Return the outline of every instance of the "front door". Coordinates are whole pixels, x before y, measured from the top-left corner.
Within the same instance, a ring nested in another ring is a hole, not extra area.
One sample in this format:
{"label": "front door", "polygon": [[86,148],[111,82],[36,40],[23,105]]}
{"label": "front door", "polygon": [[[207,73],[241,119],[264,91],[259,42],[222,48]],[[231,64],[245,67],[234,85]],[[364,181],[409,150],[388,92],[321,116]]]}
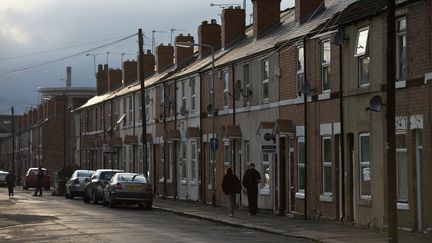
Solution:
{"label": "front door", "polygon": [[187,182],[188,180],[187,187],[187,194],[188,192],[187,198],[190,200],[197,201],[199,198],[199,194],[198,173],[198,155],[197,140],[193,139],[189,141],[187,161],[186,160],[187,168]]}
{"label": "front door", "polygon": [[181,199],[188,199],[188,173],[187,148],[187,143],[183,140],[180,144],[180,149],[176,151],[180,152],[179,153],[178,157],[177,170],[177,185],[178,197]]}

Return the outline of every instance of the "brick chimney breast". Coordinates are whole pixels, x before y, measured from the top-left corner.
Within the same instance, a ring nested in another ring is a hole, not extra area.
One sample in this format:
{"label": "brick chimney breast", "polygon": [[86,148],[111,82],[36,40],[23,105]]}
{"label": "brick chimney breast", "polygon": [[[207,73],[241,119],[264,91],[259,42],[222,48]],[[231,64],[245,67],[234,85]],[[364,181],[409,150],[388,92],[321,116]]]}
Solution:
{"label": "brick chimney breast", "polygon": [[[193,56],[194,48],[193,46],[189,47],[183,47],[175,46],[175,61],[176,65],[178,65],[189,59]],[[175,37],[175,42],[189,42],[194,43],[194,38],[189,33],[186,37],[182,34],[178,35],[180,36]]]}
{"label": "brick chimney breast", "polygon": [[122,67],[123,71],[123,75],[122,80],[123,85],[126,85],[133,82],[137,80],[137,62],[133,60],[129,61],[128,59],[127,61],[123,62]]}
{"label": "brick chimney breast", "polygon": [[222,26],[222,48],[227,48],[232,44],[245,36],[245,10],[240,8],[235,8],[229,7],[231,8],[223,9],[221,18]]}
{"label": "brick chimney breast", "polygon": [[169,45],[166,46],[162,44],[156,48],[157,66],[157,72],[159,73],[163,71],[172,66],[173,66],[174,62],[174,50],[173,46],[169,44]]}
{"label": "brick chimney breast", "polygon": [[295,3],[295,18],[296,22],[298,22],[302,23],[307,20],[310,16],[312,14],[319,8],[324,8],[325,6],[325,0],[296,0]]}
{"label": "brick chimney breast", "polygon": [[[203,44],[212,46],[213,47],[215,51],[219,50],[221,46],[221,26],[217,23],[215,19],[212,19],[210,23],[207,22],[209,21],[203,21],[201,25],[198,28],[198,32],[199,44]],[[212,53],[211,52],[210,48],[204,47],[199,47],[199,57],[203,57]]]}
{"label": "brick chimney breast", "polygon": [[257,38],[262,34],[267,31],[279,25],[280,25],[280,4],[281,0],[252,0],[253,6],[253,29],[254,37]]}
{"label": "brick chimney breast", "polygon": [[109,70],[110,90],[108,91],[112,91],[122,86],[122,70],[120,69],[109,69]]}
{"label": "brick chimney breast", "polygon": [[96,75],[96,85],[97,95],[100,95],[104,93],[108,90],[108,81],[107,72],[108,66],[106,65],[100,65],[102,64],[98,65],[98,71]]}

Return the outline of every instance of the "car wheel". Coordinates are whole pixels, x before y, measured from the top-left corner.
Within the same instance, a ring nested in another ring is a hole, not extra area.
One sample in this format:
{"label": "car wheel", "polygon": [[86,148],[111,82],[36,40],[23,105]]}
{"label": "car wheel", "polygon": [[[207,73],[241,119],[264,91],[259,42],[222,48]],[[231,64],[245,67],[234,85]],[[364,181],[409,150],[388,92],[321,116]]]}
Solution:
{"label": "car wheel", "polygon": [[66,189],[65,194],[65,199],[69,199],[70,197],[68,192],[67,191]]}
{"label": "car wheel", "polygon": [[107,206],[107,202],[105,196],[106,195],[103,195],[102,200],[102,204],[105,208]]}
{"label": "car wheel", "polygon": [[90,198],[88,196],[87,192],[85,191],[83,195],[83,200],[85,203],[89,203],[90,202]]}
{"label": "car wheel", "polygon": [[96,197],[96,193],[94,190],[92,193],[92,203],[94,204],[98,204],[97,195]]}
{"label": "car wheel", "polygon": [[107,202],[109,202],[108,206],[111,208],[114,208],[115,207],[115,203],[113,199],[111,197],[110,200]]}
{"label": "car wheel", "polygon": [[147,210],[151,210],[152,208],[152,202],[146,202],[144,208]]}
{"label": "car wheel", "polygon": [[74,194],[70,189],[69,192],[70,190],[69,197],[70,199],[74,199]]}

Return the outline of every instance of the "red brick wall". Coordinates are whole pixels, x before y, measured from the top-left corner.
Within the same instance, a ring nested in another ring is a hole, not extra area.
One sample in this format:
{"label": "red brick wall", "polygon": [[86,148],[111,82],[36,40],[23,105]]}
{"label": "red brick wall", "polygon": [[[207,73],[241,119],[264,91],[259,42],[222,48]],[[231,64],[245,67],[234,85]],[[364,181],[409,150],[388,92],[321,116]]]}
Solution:
{"label": "red brick wall", "polygon": [[[175,61],[176,65],[178,65],[189,59],[193,56],[194,47],[193,46],[189,47],[181,47],[176,45],[175,48]],[[194,43],[194,38],[189,34],[186,36],[184,36],[181,34],[175,38],[175,42],[189,42]]]}
{"label": "red brick wall", "polygon": [[253,0],[253,32],[255,37],[257,37],[268,30],[280,24],[280,0]]}
{"label": "red brick wall", "polygon": [[237,8],[235,9],[224,9],[222,12],[221,23],[222,21],[222,46],[223,48],[227,47],[234,42],[244,37],[245,33],[244,34],[245,28],[245,13],[244,9]]}

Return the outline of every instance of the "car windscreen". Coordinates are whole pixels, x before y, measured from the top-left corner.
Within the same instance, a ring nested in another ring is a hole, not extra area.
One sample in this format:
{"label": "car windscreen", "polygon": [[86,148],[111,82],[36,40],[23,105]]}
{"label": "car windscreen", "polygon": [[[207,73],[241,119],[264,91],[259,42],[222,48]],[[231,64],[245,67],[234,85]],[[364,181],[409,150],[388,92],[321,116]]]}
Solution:
{"label": "car windscreen", "polygon": [[[37,170],[33,170],[29,171],[29,175],[37,175],[38,174],[38,170],[36,169]],[[47,170],[42,170],[44,174],[44,175],[48,175],[48,174]]]}
{"label": "car windscreen", "polygon": [[85,171],[84,171],[83,172],[79,172],[77,173],[77,177],[89,177],[94,173],[90,171],[89,172]]}
{"label": "car windscreen", "polygon": [[147,183],[146,177],[135,174],[119,174],[117,178],[117,181],[122,182],[132,182],[143,183]]}
{"label": "car windscreen", "polygon": [[113,175],[114,176],[117,172],[115,171],[107,171],[105,172],[101,172],[100,177],[101,180],[107,180],[107,181],[111,179]]}

